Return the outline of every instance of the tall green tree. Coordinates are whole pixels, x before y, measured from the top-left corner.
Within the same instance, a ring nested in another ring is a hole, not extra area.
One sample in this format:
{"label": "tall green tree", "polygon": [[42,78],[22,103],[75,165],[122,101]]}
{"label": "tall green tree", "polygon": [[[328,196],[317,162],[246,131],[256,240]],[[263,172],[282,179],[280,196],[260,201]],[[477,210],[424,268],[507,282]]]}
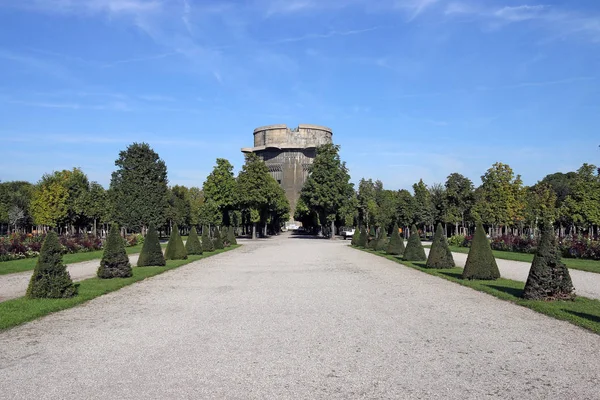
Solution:
{"label": "tall green tree", "polygon": [[214,202],[223,217],[223,223],[228,226],[231,225],[230,216],[230,212],[236,207],[237,199],[237,182],[233,173],[233,167],[228,160],[221,158],[217,158],[215,167],[211,173],[207,178],[203,185],[203,190],[204,196]]}
{"label": "tall green tree", "polygon": [[320,218],[321,224],[326,221],[331,225],[331,239],[334,239],[335,227],[335,222],[343,207],[354,194],[353,184],[350,181],[350,177],[345,162],[342,162],[339,155],[339,146],[331,144],[326,144],[317,148],[317,152],[313,163],[310,168],[310,174],[301,192],[301,196],[308,207],[314,209]]}
{"label": "tall green tree", "polygon": [[110,188],[111,199],[113,204],[114,220],[121,225],[133,230],[145,229],[151,222],[156,226],[162,226],[165,222],[165,217],[168,205],[167,168],[164,162],[154,150],[146,143],[134,143],[125,150],[119,153],[119,157],[115,162],[117,170],[112,173]]}
{"label": "tall green tree", "polygon": [[180,185],[175,185],[168,190],[168,208],[167,215],[173,224],[177,224],[178,226],[189,227],[191,224],[191,206],[189,196],[189,190],[187,187]]}
{"label": "tall green tree", "polygon": [[201,225],[200,216],[201,207],[204,202],[204,197],[203,193],[201,189],[197,187],[191,187],[189,190],[190,214],[190,222],[192,226],[196,226]]}
{"label": "tall green tree", "polygon": [[50,179],[46,174],[37,185],[33,193],[31,203],[31,213],[35,224],[53,227],[57,227],[67,216],[67,200],[69,195],[68,191],[62,183],[56,179]]}
{"label": "tall green tree", "polygon": [[375,189],[375,185],[371,179],[367,180],[364,178],[360,180],[358,190],[357,197],[359,216],[359,225],[364,226],[368,228],[375,223],[375,219],[377,211],[377,205]]}
{"label": "tall green tree", "polygon": [[30,205],[35,187],[31,183],[23,181],[13,181],[9,182],[4,182],[0,183],[0,224],[6,224],[12,226],[13,230],[23,228],[32,223]]}
{"label": "tall green tree", "polygon": [[483,183],[475,192],[476,198],[476,202],[473,208],[473,215],[479,220],[494,227],[505,227],[517,225],[524,220],[525,199],[524,196],[523,184],[520,175],[515,175],[512,169],[508,164],[496,163],[481,177]]}
{"label": "tall green tree", "polygon": [[452,173],[447,178],[445,184],[446,192],[446,198],[448,209],[448,222],[455,224],[455,234],[459,234],[459,223],[463,229],[463,234],[466,234],[466,219],[469,214],[474,202],[474,189],[473,182],[469,179],[458,173]]}
{"label": "tall green tree", "polygon": [[397,192],[396,197],[396,219],[399,226],[405,229],[411,225],[414,219],[415,207],[415,203],[414,199],[412,195],[408,190],[402,189]]}
{"label": "tall green tree", "polygon": [[414,195],[414,206],[413,223],[418,226],[421,226],[425,228],[432,225],[434,220],[433,204],[431,200],[431,195],[426,184],[420,178],[419,182],[413,185]]}
{"label": "tall green tree", "polygon": [[239,205],[249,218],[249,220],[252,225],[252,239],[256,239],[256,229],[258,224],[261,220],[261,217],[269,206],[270,200],[268,196],[271,192],[273,179],[269,173],[266,164],[255,153],[250,153],[245,156],[245,163],[240,172],[237,179],[239,195]]}
{"label": "tall green tree", "polygon": [[574,225],[580,229],[587,229],[589,233],[593,234],[593,228],[600,225],[600,177],[596,165],[584,164],[578,169],[576,178],[571,192],[566,198],[563,206],[570,217]]}

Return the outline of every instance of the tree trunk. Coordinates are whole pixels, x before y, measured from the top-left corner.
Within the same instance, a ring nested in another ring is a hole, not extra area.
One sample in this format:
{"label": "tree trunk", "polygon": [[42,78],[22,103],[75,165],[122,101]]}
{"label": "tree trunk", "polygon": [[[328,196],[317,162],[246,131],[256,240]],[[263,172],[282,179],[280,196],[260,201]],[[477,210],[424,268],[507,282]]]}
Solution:
{"label": "tree trunk", "polygon": [[331,221],[331,234],[330,239],[333,240],[335,239],[335,221]]}
{"label": "tree trunk", "polygon": [[252,240],[256,240],[256,223],[253,223],[252,226]]}

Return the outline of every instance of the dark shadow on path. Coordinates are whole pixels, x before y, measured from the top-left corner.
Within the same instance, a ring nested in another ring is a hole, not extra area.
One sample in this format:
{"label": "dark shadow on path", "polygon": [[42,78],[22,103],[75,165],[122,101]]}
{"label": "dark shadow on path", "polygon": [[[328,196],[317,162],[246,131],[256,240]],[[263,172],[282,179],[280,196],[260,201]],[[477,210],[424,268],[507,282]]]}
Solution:
{"label": "dark shadow on path", "polygon": [[491,284],[484,284],[484,286],[486,286],[495,290],[506,293],[519,298],[522,298],[523,290],[524,289],[514,288],[508,287]]}

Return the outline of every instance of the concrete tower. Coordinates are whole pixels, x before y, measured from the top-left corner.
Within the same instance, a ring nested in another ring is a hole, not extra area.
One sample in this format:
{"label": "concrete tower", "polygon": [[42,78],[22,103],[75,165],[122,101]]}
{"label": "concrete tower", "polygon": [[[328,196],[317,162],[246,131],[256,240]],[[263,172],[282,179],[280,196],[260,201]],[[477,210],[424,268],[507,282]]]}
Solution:
{"label": "concrete tower", "polygon": [[290,129],[285,125],[271,125],[258,128],[254,130],[254,147],[240,149],[244,153],[255,153],[265,161],[271,175],[284,189],[291,208],[290,222],[292,220],[300,192],[308,176],[308,170],[316,155],[316,147],[325,144],[332,143],[332,130],[326,127],[314,125],[301,124],[295,129]]}

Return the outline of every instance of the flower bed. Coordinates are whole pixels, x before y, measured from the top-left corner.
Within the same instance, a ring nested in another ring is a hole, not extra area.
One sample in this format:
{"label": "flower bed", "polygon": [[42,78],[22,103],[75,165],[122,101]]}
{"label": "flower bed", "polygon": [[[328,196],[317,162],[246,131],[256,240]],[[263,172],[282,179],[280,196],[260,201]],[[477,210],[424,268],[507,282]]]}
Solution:
{"label": "flower bed", "polygon": [[[595,260],[600,260],[600,241],[595,241],[583,236],[579,236],[574,238],[568,237],[562,239],[559,243],[559,248],[563,257],[568,258],[575,258]],[[537,249],[537,243],[536,239],[527,237],[507,235],[504,235],[490,239],[490,245],[493,250],[534,254]],[[462,247],[470,247],[472,236],[463,236],[457,235],[448,239],[450,245]]]}
{"label": "flower bed", "polygon": [[[6,237],[0,237],[0,262],[26,258],[38,257],[41,247],[46,234],[35,235],[29,234],[14,233]],[[64,254],[70,253],[87,252],[101,250],[103,247],[103,241],[99,237],[83,234],[85,235],[72,235],[60,236],[59,240],[63,249]],[[143,235],[136,234],[127,236],[124,240],[126,246],[134,246],[143,243]]]}

